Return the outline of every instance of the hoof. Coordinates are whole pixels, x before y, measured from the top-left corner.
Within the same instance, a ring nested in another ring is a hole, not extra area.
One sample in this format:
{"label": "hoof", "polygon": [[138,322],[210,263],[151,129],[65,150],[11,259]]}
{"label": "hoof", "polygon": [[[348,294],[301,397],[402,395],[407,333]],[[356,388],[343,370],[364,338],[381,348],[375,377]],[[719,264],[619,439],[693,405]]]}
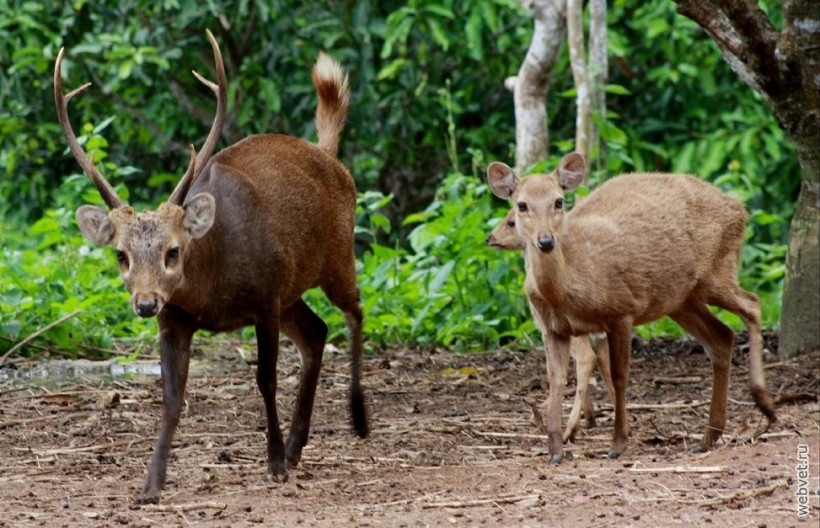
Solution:
{"label": "hoof", "polygon": [[709,451],[709,448],[702,444],[697,445],[691,449],[691,453],[694,454],[700,454],[705,453]]}
{"label": "hoof", "polygon": [[288,469],[292,469],[297,467],[299,463],[301,456],[302,455],[294,455],[292,456],[286,456],[286,466]]}
{"label": "hoof", "polygon": [[608,458],[612,459],[616,459],[618,458],[620,454],[618,451],[614,450],[610,450],[608,453]]}
{"label": "hoof", "polygon": [[270,472],[267,473],[267,482],[272,484],[277,483],[284,483],[288,481],[288,477],[287,473],[283,471],[281,474],[274,473]]}
{"label": "hoof", "polygon": [[297,467],[301,459],[302,446],[297,442],[299,441],[289,439],[286,446],[285,453],[285,463],[287,468],[293,468]]}
{"label": "hoof", "polygon": [[150,492],[144,490],[136,500],[135,503],[137,505],[143,505],[158,504],[160,499],[160,493],[157,491]]}
{"label": "hoof", "polygon": [[557,465],[561,463],[563,459],[563,455],[562,453],[558,453],[551,456],[550,460],[550,464],[553,465]]}

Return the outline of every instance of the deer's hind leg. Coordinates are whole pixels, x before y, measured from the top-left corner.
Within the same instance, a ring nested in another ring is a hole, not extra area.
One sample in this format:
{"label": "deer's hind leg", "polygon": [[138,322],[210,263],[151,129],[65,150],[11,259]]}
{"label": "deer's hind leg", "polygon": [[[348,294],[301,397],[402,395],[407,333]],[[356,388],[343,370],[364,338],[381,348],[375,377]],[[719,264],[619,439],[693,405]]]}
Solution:
{"label": "deer's hind leg", "polygon": [[585,418],[586,426],[592,428],[595,424],[594,410],[588,391],[590,381],[596,361],[596,355],[590,346],[588,336],[571,337],[570,346],[570,354],[574,357],[576,368],[576,388],[574,401],[563,436],[563,441],[574,440],[579,424],[582,411]]}
{"label": "deer's hind leg", "polygon": [[358,437],[365,438],[369,433],[369,427],[364,393],[361,384],[361,362],[363,351],[363,317],[358,286],[356,282],[355,259],[351,250],[351,258],[341,271],[328,274],[329,280],[321,286],[329,300],[344,313],[349,334],[351,365],[350,396],[350,406],[351,420]]}
{"label": "deer's hind leg", "polygon": [[760,317],[760,305],[758,297],[754,294],[743,289],[735,282],[731,282],[719,289],[715,288],[707,301],[710,304],[727,310],[739,316],[744,322],[748,330],[749,340],[749,386],[754,401],[759,410],[772,422],[777,421],[773,403],[767,391],[763,367],[763,342]]}
{"label": "deer's hind leg", "polygon": [[731,357],[734,341],[734,335],[731,329],[724,324],[710,312],[705,304],[696,300],[690,300],[681,310],[670,315],[681,327],[695,337],[706,349],[711,360],[713,372],[713,384],[708,426],[702,442],[701,449],[709,449],[721,436],[725,427]]}
{"label": "deer's hind leg", "polygon": [[324,348],[328,330],[327,325],[300,298],[281,315],[280,330],[287,335],[299,350],[301,359],[300,383],[292,417],[291,429],[285,445],[285,461],[288,467],[295,467],[300,460],[302,449],[307,443],[315,396],[322,363]]}

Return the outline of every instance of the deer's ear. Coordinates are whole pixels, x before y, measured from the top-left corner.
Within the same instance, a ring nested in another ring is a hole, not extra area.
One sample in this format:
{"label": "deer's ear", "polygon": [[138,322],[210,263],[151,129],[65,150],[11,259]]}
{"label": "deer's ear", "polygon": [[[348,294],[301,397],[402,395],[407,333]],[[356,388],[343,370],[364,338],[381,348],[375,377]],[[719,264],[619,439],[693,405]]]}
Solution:
{"label": "deer's ear", "polygon": [[571,153],[562,158],[557,171],[557,179],[559,184],[565,191],[573,189],[583,182],[586,174],[586,165],[583,155],[576,153]]}
{"label": "deer's ear", "polygon": [[487,169],[487,175],[488,183],[493,193],[498,197],[504,199],[510,199],[515,191],[519,180],[513,169],[501,162],[492,162]]}
{"label": "deer's ear", "polygon": [[88,205],[83,205],[76,212],[76,219],[82,233],[86,239],[99,246],[105,246],[111,244],[115,232],[114,227],[110,220],[107,212],[99,207]]}
{"label": "deer's ear", "polygon": [[191,239],[198,239],[205,235],[212,226],[215,220],[215,200],[211,194],[207,193],[199,193],[188,200],[184,206],[185,214],[183,225]]}

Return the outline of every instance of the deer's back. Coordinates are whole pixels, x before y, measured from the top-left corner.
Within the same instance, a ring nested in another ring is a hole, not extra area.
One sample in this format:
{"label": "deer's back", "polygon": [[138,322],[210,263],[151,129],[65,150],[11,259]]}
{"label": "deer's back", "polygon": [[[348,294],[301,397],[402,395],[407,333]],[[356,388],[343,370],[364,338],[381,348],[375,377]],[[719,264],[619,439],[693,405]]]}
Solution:
{"label": "deer's back", "polygon": [[191,187],[189,197],[204,192],[212,193],[216,202],[215,226],[198,242],[196,273],[205,278],[197,286],[205,295],[221,297],[223,305],[231,305],[234,312],[241,312],[243,307],[268,302],[273,298],[280,299],[283,309],[300,297],[305,290],[318,285],[325,276],[339,269],[338,260],[352,258],[356,195],[355,186],[351,176],[340,162],[311,143],[298,138],[280,135],[257,135],[246,138],[215,155]]}
{"label": "deer's back", "polygon": [[742,204],[708,183],[688,175],[674,174],[638,173],[619,176],[607,181],[574,208],[568,215],[567,234],[572,241],[571,248],[584,262],[599,287],[612,298],[606,304],[634,314],[637,322],[651,320],[676,309],[713,270],[717,262],[729,255],[737,256],[742,245],[746,214]]}

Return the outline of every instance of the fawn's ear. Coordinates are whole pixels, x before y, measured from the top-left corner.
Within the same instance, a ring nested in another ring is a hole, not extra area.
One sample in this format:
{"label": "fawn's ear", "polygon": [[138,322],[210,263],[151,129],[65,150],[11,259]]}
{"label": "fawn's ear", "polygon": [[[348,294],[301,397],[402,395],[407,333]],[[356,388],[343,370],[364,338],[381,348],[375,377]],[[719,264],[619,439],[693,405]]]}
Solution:
{"label": "fawn's ear", "polygon": [[571,153],[562,158],[557,170],[557,181],[564,191],[573,189],[583,182],[586,174],[586,165],[583,155],[576,153]]}
{"label": "fawn's ear", "polygon": [[82,233],[85,238],[96,245],[101,246],[105,246],[111,244],[115,232],[114,227],[108,216],[108,212],[98,207],[89,205],[83,205],[76,212],[76,219]]}
{"label": "fawn's ear", "polygon": [[186,231],[191,239],[198,239],[205,235],[213,225],[215,220],[215,200],[211,194],[207,193],[199,193],[188,200],[184,205],[185,215],[183,222]]}
{"label": "fawn's ear", "polygon": [[501,162],[492,162],[487,169],[487,177],[488,183],[493,193],[498,197],[504,199],[510,199],[514,193],[518,183],[519,179],[513,170],[507,165]]}

